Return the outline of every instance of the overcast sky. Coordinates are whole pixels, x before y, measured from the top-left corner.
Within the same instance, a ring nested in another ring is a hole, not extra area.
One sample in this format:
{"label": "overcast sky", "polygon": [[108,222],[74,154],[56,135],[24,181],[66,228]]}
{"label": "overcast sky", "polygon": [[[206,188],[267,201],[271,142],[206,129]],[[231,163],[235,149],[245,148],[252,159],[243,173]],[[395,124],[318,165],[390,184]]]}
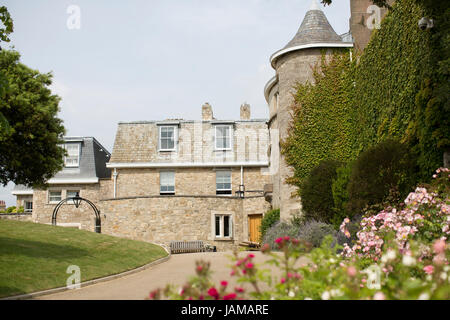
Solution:
{"label": "overcast sky", "polygon": [[[215,118],[221,119],[239,119],[239,106],[246,101],[251,105],[252,118],[268,118],[268,111],[263,92],[264,84],[275,74],[269,63],[270,55],[283,47],[294,36],[312,0],[117,0],[2,0],[1,4],[6,5],[15,23],[10,45],[21,53],[23,63],[42,72],[52,72],[54,76],[52,90],[62,98],[59,117],[63,119],[68,136],[94,136],[111,152],[117,125],[119,121],[147,120],[159,120],[168,118],[201,119],[201,104],[208,102],[212,105]],[[335,0],[332,6],[323,9],[338,35],[349,31],[349,0]],[[68,29],[67,22],[71,15],[67,11],[72,4],[80,8],[80,29]],[[15,199],[11,194],[12,185],[0,189],[0,199],[6,200],[8,206],[15,204]]]}

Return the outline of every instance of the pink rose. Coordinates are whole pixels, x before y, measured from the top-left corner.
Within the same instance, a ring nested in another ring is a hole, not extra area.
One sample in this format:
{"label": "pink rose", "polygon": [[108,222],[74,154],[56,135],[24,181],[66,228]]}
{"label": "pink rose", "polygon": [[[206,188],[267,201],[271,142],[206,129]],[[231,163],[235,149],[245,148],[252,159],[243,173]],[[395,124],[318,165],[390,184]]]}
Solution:
{"label": "pink rose", "polygon": [[430,265],[428,265],[424,267],[423,270],[428,274],[432,274],[434,271],[434,266]]}

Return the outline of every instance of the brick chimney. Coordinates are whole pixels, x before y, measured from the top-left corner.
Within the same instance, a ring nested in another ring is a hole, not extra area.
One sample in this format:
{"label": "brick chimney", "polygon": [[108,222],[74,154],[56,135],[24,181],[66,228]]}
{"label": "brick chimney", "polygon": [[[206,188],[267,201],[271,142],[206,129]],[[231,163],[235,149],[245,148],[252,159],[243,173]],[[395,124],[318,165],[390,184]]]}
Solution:
{"label": "brick chimney", "polygon": [[243,120],[250,120],[251,114],[250,104],[245,103],[241,105],[240,110],[240,119]]}
{"label": "brick chimney", "polygon": [[211,105],[207,102],[202,106],[202,120],[204,121],[208,121],[213,120],[213,113]]}

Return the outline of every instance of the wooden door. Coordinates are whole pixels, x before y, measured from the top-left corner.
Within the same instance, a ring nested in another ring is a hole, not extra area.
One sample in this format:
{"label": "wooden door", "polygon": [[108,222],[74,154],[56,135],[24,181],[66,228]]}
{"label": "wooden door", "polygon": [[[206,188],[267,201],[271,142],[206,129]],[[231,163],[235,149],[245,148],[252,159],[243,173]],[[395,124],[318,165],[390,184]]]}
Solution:
{"label": "wooden door", "polygon": [[259,243],[261,240],[261,230],[260,232],[261,223],[263,215],[261,214],[257,214],[259,215],[250,215],[248,216],[249,234],[249,241]]}

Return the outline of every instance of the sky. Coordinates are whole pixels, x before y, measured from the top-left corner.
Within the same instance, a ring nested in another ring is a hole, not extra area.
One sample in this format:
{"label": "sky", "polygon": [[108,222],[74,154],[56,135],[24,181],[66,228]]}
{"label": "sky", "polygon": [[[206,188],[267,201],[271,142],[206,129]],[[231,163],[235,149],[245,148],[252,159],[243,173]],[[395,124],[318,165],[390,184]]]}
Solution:
{"label": "sky", "polygon": [[[275,73],[269,62],[270,55],[285,46],[294,36],[311,4],[310,0],[87,0],[0,0],[0,4],[7,7],[14,21],[14,30],[9,44],[2,44],[3,49],[12,47],[21,53],[21,62],[43,73],[51,72],[53,76],[52,92],[61,97],[59,118],[63,119],[67,136],[94,136],[111,153],[118,122],[125,121],[161,120],[169,118],[196,120],[201,119],[201,107],[206,101],[212,105],[214,116],[219,119],[239,119],[240,105],[245,102],[251,105],[252,118],[268,118],[268,109],[263,92],[264,85]],[[350,5],[348,0],[335,0],[332,5],[322,8],[336,32],[341,34],[349,31]],[[8,206],[15,205],[15,198],[11,194],[13,183],[4,188],[0,187],[0,200],[5,200]]]}

